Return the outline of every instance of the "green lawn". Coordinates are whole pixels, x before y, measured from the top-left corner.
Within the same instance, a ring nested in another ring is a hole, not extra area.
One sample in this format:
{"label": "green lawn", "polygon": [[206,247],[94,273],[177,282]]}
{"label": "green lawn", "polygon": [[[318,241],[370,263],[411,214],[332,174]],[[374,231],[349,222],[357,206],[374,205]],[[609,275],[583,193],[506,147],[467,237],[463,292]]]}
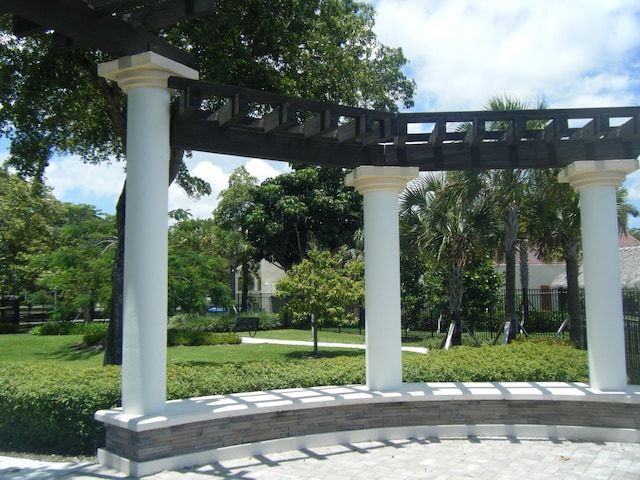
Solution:
{"label": "green lawn", "polygon": [[[289,329],[280,329],[278,330],[272,330],[258,331],[255,338],[276,339],[298,341],[312,341],[311,330]],[[320,330],[318,333],[318,342],[340,343],[355,344],[365,344],[365,336],[356,334],[340,333]],[[240,334],[247,334],[241,331]]]}
{"label": "green lawn", "polygon": [[[103,355],[101,351],[85,351],[72,348],[83,341],[81,335],[56,336],[37,336],[25,334],[14,335],[0,335],[0,362],[9,361],[41,361],[49,363],[73,364],[79,367],[89,368],[102,365]],[[231,345],[188,347],[168,347],[168,362],[218,365],[226,363],[258,361],[285,361],[291,358],[301,358],[312,354],[312,347],[262,344],[246,345]],[[284,330],[282,335],[277,335],[278,331],[259,332],[257,336],[265,338],[278,338],[292,340],[309,340],[309,332],[290,330]],[[364,350],[320,347],[320,354],[327,357],[364,355]],[[349,337],[357,337],[342,340],[343,343],[355,343],[359,336],[350,334]],[[322,341],[337,341],[328,339],[342,334],[321,335]]]}
{"label": "green lawn", "polygon": [[73,362],[79,366],[92,367],[102,365],[103,352],[93,352],[74,349],[73,346],[82,342],[82,335],[56,336],[38,336],[26,334],[14,334],[12,335],[0,335],[0,362],[9,361],[41,361],[51,363],[66,363]]}

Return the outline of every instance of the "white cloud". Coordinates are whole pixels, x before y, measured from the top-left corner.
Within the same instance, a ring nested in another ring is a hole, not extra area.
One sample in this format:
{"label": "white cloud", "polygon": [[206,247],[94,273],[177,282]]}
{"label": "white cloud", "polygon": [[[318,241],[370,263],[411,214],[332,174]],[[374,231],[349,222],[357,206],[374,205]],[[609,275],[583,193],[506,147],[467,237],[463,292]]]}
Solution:
{"label": "white cloud", "polygon": [[605,1],[595,0],[539,0],[535,2],[505,2],[501,0],[430,0],[380,0],[375,3],[377,9],[376,30],[380,41],[391,46],[401,46],[410,62],[411,70],[418,84],[417,110],[481,109],[491,96],[506,93],[534,102],[545,97],[550,106],[573,106],[576,95],[599,105],[609,102],[619,105],[639,102],[638,85],[638,49],[640,45],[640,5],[634,0]]}
{"label": "white cloud", "polygon": [[[270,162],[260,159],[252,159],[247,162],[246,167],[247,171],[253,176],[257,178],[259,182],[261,182],[268,178],[271,178],[285,172],[290,171],[288,164],[280,162]],[[282,168],[277,168],[273,165],[277,163],[279,164],[277,166]]]}
{"label": "white cloud", "polygon": [[[125,179],[124,163],[114,162],[95,165],[83,163],[76,155],[67,157],[53,157],[46,172],[46,184],[53,189],[53,195],[59,200],[64,202],[93,204],[103,212],[113,214]],[[182,209],[189,210],[194,218],[208,218],[217,205],[220,192],[228,187],[229,176],[235,168],[244,165],[260,182],[290,170],[287,163],[265,161],[260,159],[252,159],[222,155],[194,152],[191,158],[186,158],[185,162],[191,174],[206,181],[211,185],[212,193],[196,201],[188,197],[180,187],[173,183],[169,189],[169,210]],[[0,165],[8,156],[7,152],[0,152]]]}
{"label": "white cloud", "polygon": [[192,168],[190,168],[190,173],[208,182],[211,186],[212,194],[204,197],[197,201],[190,199],[184,191],[178,185],[174,184],[169,188],[169,210],[179,209],[177,208],[188,210],[194,218],[204,218],[211,217],[211,213],[218,203],[218,196],[221,191],[227,187],[229,175],[223,172],[222,168],[207,161],[200,161]]}
{"label": "white cloud", "polygon": [[113,213],[125,179],[124,164],[117,162],[104,163],[95,165],[84,163],[77,156],[55,157],[49,162],[49,166],[46,171],[46,184],[53,188],[53,195],[58,199],[65,202],[93,204],[106,213]]}
{"label": "white cloud", "polygon": [[229,176],[235,168],[244,165],[251,175],[255,176],[260,182],[290,170],[288,164],[279,162],[269,162],[259,159],[250,159],[223,155],[194,152],[192,158],[185,160],[191,175],[204,179],[211,185],[212,193],[196,201],[190,199],[182,189],[176,185],[172,185],[169,190],[169,210],[180,209],[188,210],[194,218],[209,218],[217,205],[220,192],[228,187]]}

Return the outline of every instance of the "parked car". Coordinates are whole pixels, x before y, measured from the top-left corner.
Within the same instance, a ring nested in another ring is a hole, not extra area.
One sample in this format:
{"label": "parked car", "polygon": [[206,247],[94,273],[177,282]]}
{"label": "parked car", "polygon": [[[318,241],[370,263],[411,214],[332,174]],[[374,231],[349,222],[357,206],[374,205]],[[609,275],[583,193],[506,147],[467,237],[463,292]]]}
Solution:
{"label": "parked car", "polygon": [[208,313],[215,314],[222,314],[229,313],[235,315],[237,314],[237,310],[234,306],[230,307],[221,307],[213,305],[210,305],[207,310]]}

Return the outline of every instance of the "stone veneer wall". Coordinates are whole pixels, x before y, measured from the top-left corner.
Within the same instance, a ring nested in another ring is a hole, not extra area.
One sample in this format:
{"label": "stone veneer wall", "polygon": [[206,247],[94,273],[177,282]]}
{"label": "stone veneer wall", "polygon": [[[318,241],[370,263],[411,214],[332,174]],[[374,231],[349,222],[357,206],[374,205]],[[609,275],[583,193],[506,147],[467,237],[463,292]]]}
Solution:
{"label": "stone veneer wall", "polygon": [[244,415],[228,416],[137,432],[113,425],[106,424],[106,451],[136,462],[141,462],[219,448],[269,440],[345,431],[393,427],[451,425],[549,425],[640,429],[640,403],[567,400],[491,400],[483,399],[473,400],[432,399],[427,401],[372,402],[341,405],[331,405],[266,412],[253,411]]}

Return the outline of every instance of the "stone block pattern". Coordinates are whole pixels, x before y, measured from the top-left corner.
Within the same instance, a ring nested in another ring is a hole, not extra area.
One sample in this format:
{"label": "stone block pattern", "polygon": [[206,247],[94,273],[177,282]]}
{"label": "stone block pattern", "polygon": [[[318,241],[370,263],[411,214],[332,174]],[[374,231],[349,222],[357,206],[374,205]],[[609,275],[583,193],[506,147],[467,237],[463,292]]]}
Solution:
{"label": "stone block pattern", "polygon": [[628,403],[535,400],[434,400],[369,403],[358,403],[350,405],[318,406],[314,407],[225,417],[140,432],[136,432],[106,424],[106,450],[131,460],[140,462],[205,450],[269,440],[326,433],[366,429],[408,426],[518,424],[598,427],[640,429],[640,403]]}

